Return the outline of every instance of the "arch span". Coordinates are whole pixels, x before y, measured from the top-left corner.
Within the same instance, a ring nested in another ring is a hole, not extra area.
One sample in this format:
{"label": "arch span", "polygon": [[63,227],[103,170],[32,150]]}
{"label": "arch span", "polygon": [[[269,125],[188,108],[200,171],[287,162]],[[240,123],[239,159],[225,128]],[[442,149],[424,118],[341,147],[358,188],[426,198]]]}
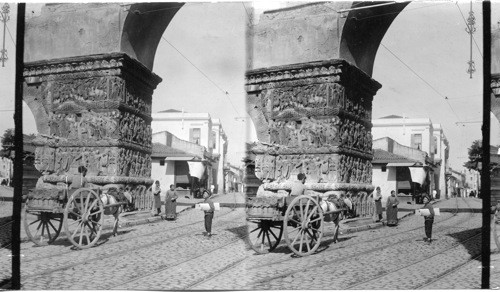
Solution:
{"label": "arch span", "polygon": [[121,51],[138,60],[152,71],[155,56],[158,44],[167,27],[175,15],[185,3],[137,3],[131,5],[123,24],[123,29],[121,35],[120,47]]}
{"label": "arch span", "polygon": [[376,53],[385,34],[396,17],[410,2],[395,3],[383,6],[376,6],[384,2],[353,2],[352,9],[367,7],[371,7],[366,9],[353,10],[349,12],[343,27],[341,36],[339,52],[339,57],[351,62],[370,76],[372,75]]}

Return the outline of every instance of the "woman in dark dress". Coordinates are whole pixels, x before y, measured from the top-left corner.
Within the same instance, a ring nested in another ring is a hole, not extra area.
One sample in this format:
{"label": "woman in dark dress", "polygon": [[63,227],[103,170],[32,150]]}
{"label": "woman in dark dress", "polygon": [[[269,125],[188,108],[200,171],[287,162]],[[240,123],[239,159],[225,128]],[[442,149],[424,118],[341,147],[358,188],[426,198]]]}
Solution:
{"label": "woman in dark dress", "polygon": [[399,202],[396,196],[395,191],[391,191],[391,196],[388,197],[386,204],[387,225],[390,226],[396,226],[398,223],[398,219],[397,215],[398,211],[398,206]]}
{"label": "woman in dark dress", "polygon": [[176,208],[177,204],[176,199],[177,201],[178,196],[175,190],[175,187],[172,183],[169,190],[167,190],[165,200],[165,219],[170,220],[175,220],[176,218]]}

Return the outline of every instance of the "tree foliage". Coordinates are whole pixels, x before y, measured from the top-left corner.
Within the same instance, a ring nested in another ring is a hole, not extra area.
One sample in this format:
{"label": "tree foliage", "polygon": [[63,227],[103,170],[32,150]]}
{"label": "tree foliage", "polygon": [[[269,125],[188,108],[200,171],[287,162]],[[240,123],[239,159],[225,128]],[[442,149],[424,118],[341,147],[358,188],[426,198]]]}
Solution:
{"label": "tree foliage", "polygon": [[15,136],[14,128],[10,128],[5,130],[4,134],[1,139],[2,146],[3,150],[10,150],[14,148]]}
{"label": "tree foliage", "polygon": [[[468,148],[468,161],[464,163],[464,167],[465,167],[470,170],[482,171],[481,170],[482,166],[483,152],[482,141],[480,140],[474,140],[470,148]],[[498,169],[500,165],[497,165],[499,164],[492,161],[491,161],[489,167],[490,165],[490,171],[492,171]]]}
{"label": "tree foliage", "polygon": [[[5,130],[4,134],[1,138],[0,142],[2,143],[2,152],[0,155],[4,157],[10,157],[11,153],[16,148],[14,147],[15,141],[15,132],[14,128],[10,128]],[[36,134],[31,133],[33,134],[23,134],[23,143],[30,143],[35,137],[36,139]]]}

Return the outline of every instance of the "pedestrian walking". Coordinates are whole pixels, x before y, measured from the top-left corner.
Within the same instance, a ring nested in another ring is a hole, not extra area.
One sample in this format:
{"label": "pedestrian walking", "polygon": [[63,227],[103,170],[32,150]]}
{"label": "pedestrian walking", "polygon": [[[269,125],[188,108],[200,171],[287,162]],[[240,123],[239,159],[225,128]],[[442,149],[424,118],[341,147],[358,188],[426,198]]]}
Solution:
{"label": "pedestrian walking", "polygon": [[201,190],[204,199],[204,203],[208,203],[209,207],[209,209],[208,210],[204,210],[205,215],[204,219],[205,223],[206,236],[211,237],[211,232],[212,222],[214,214],[215,208],[212,200],[211,199],[211,194],[206,190],[202,187]]}
{"label": "pedestrian walking", "polygon": [[425,234],[426,236],[423,240],[430,243],[432,242],[432,227],[434,220],[434,216],[435,214],[434,209],[431,203],[430,202],[430,198],[426,196],[423,199],[424,204],[423,209],[428,209],[430,214],[426,216],[424,216],[424,224]]}
{"label": "pedestrian walking", "polygon": [[160,198],[161,190],[160,183],[157,179],[153,188],[154,201],[154,205],[157,211],[157,213],[153,215],[155,216],[157,216],[161,215],[161,196]]}
{"label": "pedestrian walking", "polygon": [[377,186],[376,191],[373,197],[374,203],[375,201],[375,211],[374,213],[375,217],[378,217],[378,221],[377,219],[376,222],[380,222],[381,221],[383,216],[382,213],[383,213],[382,206],[382,199],[381,190],[379,186]]}
{"label": "pedestrian walking", "polygon": [[169,190],[167,190],[165,200],[165,219],[170,220],[176,220],[176,211],[178,194],[175,190],[175,185],[171,184]]}
{"label": "pedestrian walking", "polygon": [[303,195],[305,192],[305,187],[306,175],[302,173],[299,173],[297,176],[298,181],[293,182],[293,183],[291,187],[290,196],[296,196]]}
{"label": "pedestrian walking", "polygon": [[387,200],[386,205],[386,209],[387,225],[390,226],[396,226],[398,223],[398,219],[397,215],[398,211],[398,206],[399,202],[397,198],[394,190],[393,190]]}

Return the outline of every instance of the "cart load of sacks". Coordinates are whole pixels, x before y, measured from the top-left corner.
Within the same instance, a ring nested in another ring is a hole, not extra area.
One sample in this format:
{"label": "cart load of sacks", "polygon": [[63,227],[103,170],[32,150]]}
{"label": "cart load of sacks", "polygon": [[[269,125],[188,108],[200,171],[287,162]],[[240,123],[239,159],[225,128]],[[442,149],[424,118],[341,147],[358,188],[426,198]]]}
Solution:
{"label": "cart load of sacks", "polygon": [[[275,193],[267,191],[263,194],[257,194],[257,196],[253,198],[248,198],[246,206],[248,216],[263,217],[273,217],[279,214],[279,210],[283,210],[284,206],[291,201],[295,197],[290,197],[286,191]],[[314,192],[313,197],[317,199],[323,213],[327,213],[324,217],[324,221],[328,222],[332,222],[337,219],[339,213],[332,213],[332,211],[345,210],[349,208],[345,201],[335,195],[323,194]]]}

